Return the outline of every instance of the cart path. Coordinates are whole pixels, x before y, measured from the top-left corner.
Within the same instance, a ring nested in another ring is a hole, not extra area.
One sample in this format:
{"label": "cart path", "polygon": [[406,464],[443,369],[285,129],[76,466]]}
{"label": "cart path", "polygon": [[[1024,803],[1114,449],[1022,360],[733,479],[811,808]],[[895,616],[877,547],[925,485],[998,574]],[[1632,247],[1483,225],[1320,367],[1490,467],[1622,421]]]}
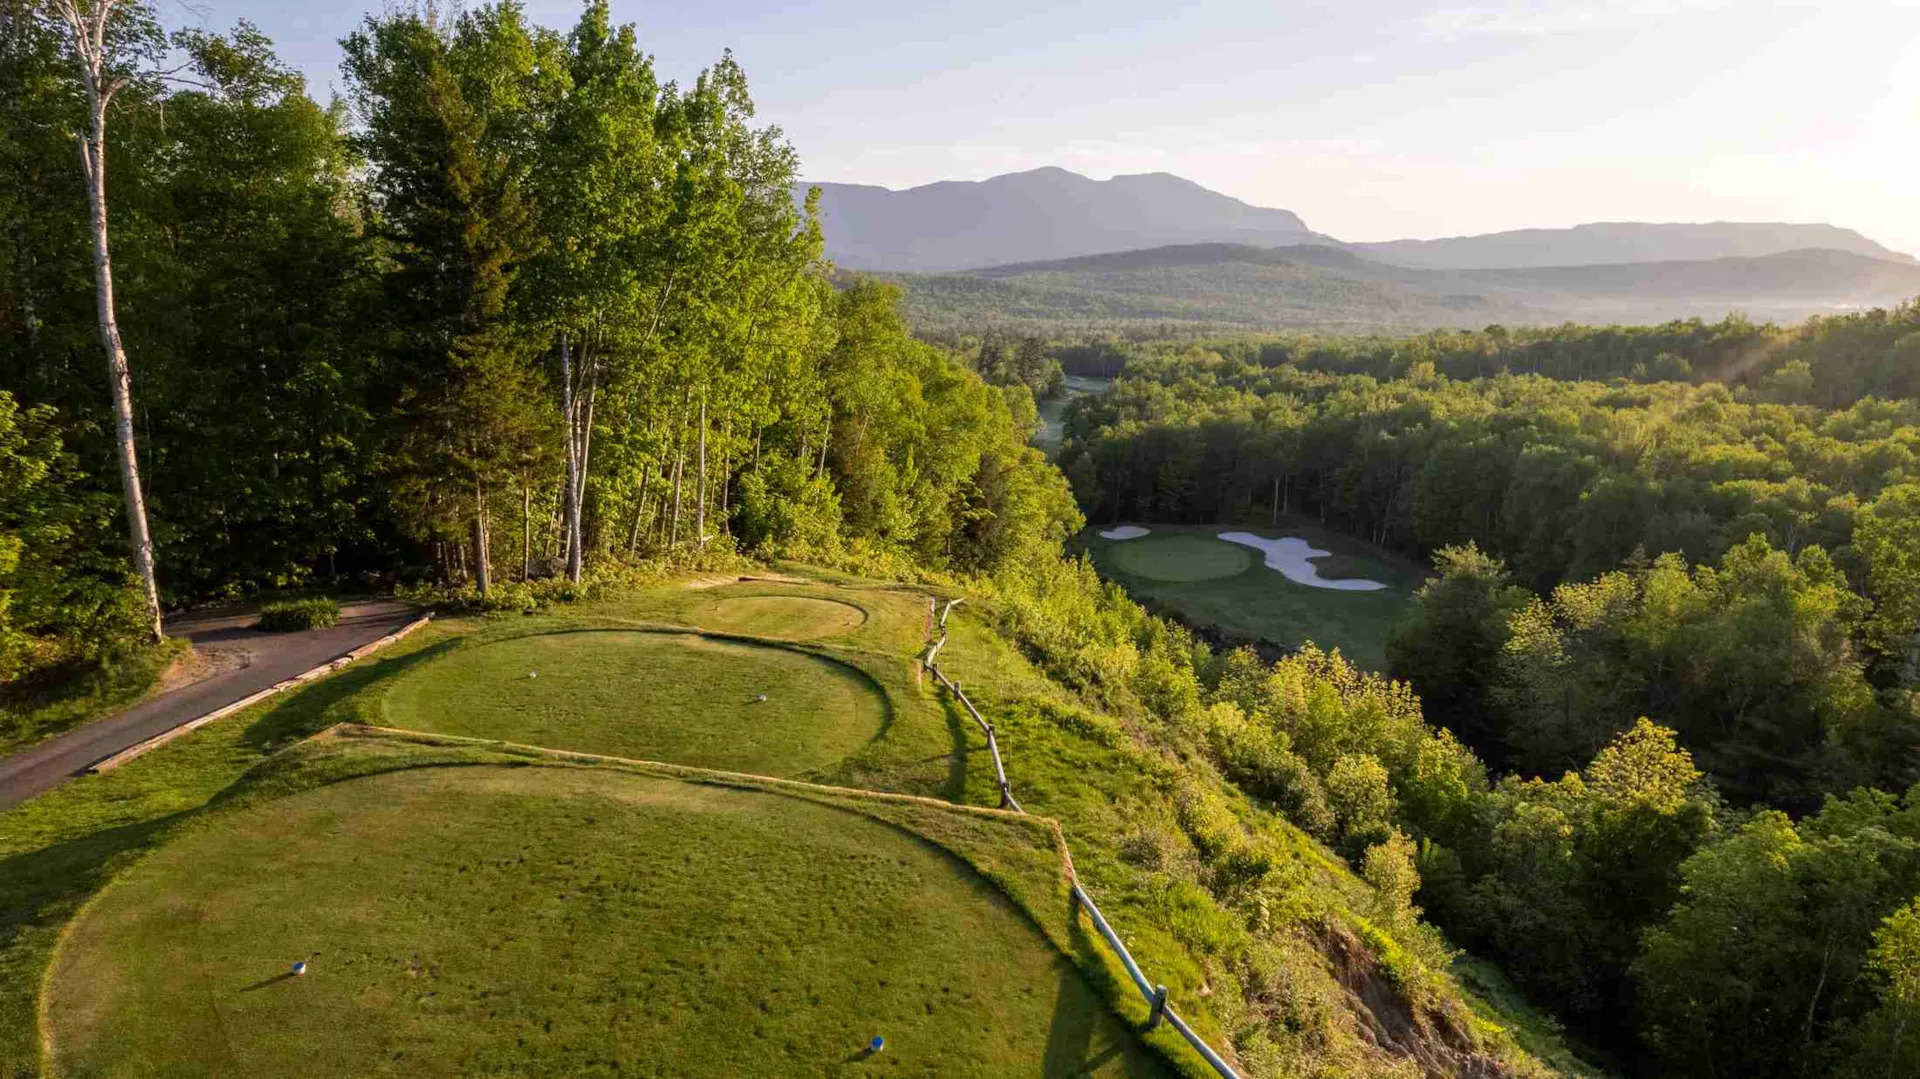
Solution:
{"label": "cart path", "polygon": [[61,784],[101,760],[289,678],[326,663],[397,630],[419,616],[416,608],[390,601],[364,601],[344,605],[338,624],[327,629],[270,633],[251,628],[256,616],[251,609],[228,608],[179,616],[165,624],[169,636],[189,638],[195,647],[245,652],[246,665],[141,701],[129,708],[0,759],[0,811]]}

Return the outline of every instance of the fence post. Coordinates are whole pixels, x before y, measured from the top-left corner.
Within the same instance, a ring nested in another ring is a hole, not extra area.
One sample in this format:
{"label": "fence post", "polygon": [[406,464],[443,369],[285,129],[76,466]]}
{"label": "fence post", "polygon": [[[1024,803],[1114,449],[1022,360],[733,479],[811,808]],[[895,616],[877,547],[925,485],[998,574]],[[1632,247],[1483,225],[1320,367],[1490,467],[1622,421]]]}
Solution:
{"label": "fence post", "polygon": [[1151,1010],[1145,1029],[1151,1030],[1158,1026],[1163,1019],[1167,1010],[1168,990],[1164,985],[1156,985],[1151,1003]]}

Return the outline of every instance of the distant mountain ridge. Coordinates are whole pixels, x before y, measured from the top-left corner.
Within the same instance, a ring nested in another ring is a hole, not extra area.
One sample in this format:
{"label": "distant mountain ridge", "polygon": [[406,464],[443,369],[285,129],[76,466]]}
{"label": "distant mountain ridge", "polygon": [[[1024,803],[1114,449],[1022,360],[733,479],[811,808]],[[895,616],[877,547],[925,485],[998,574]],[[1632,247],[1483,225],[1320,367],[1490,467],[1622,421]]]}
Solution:
{"label": "distant mountain ridge", "polygon": [[[1612,222],[1426,240],[1347,243],[1314,232],[1292,211],[1254,206],[1169,173],[1122,175],[1101,182],[1054,166],[974,181],[945,181],[897,191],[868,185],[819,183],[828,255],[844,270],[939,273],[1175,246],[1228,243],[1262,248],[1314,244],[1345,249],[1377,262],[1430,270],[1521,269],[1762,257],[1807,249],[1833,250],[1883,261],[1914,264],[1913,257],[1889,249],[1854,231],[1830,225],[1753,222],[1675,223]],[[802,198],[808,185],[800,184],[794,194]]]}
{"label": "distant mountain ridge", "polygon": [[865,185],[818,184],[829,257],[844,269],[916,272],[945,272],[983,266],[1197,242],[1230,242],[1269,246],[1321,240],[1291,211],[1256,207],[1168,173],[1124,175],[1100,182],[1060,168],[1045,168],[972,182],[946,181],[898,191]]}
{"label": "distant mountain ridge", "polygon": [[1433,269],[1500,269],[1761,257],[1799,250],[1826,249],[1889,261],[1914,263],[1913,257],[1893,251],[1853,230],[1825,224],[1745,223],[1662,224],[1617,222],[1585,224],[1561,229],[1529,229],[1441,239],[1346,244],[1350,249],[1388,263]]}

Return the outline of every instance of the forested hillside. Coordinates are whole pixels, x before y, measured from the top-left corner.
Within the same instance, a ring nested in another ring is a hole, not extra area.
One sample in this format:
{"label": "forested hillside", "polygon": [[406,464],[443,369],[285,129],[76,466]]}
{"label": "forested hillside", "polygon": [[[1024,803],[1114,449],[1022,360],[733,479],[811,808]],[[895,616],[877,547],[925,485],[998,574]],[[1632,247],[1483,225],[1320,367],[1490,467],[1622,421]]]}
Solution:
{"label": "forested hillside", "polygon": [[[1433,558],[1436,571],[1387,648],[1391,673],[1419,694],[1426,721],[1458,737],[1466,764],[1384,747],[1372,753],[1387,768],[1381,800],[1421,843],[1422,903],[1455,938],[1498,957],[1587,1035],[1645,1074],[1843,1075],[1872,1058],[1899,1073],[1909,997],[1896,967],[1920,887],[1920,694],[1920,561],[1920,409],[1910,395],[1917,309],[1908,305],[1780,330],[1739,323],[1459,334],[1364,342],[1284,341],[1063,349],[1069,371],[1134,353],[1108,392],[1070,405],[1060,460],[1091,520],[1227,521],[1303,512],[1376,543]],[[1454,808],[1436,808],[1429,787],[1435,772],[1456,777]],[[1336,760],[1319,777],[1329,794],[1357,774]],[[1328,661],[1312,652],[1281,665],[1315,671]]]}

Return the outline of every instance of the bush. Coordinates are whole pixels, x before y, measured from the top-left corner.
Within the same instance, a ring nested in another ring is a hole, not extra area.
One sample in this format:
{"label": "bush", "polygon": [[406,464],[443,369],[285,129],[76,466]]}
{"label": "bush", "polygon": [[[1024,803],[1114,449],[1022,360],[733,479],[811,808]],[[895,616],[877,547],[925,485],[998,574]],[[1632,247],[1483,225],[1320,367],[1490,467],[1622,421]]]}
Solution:
{"label": "bush", "polygon": [[319,597],[306,599],[273,601],[262,605],[257,626],[263,630],[278,632],[326,628],[336,624],[340,614],[339,604],[331,598]]}

